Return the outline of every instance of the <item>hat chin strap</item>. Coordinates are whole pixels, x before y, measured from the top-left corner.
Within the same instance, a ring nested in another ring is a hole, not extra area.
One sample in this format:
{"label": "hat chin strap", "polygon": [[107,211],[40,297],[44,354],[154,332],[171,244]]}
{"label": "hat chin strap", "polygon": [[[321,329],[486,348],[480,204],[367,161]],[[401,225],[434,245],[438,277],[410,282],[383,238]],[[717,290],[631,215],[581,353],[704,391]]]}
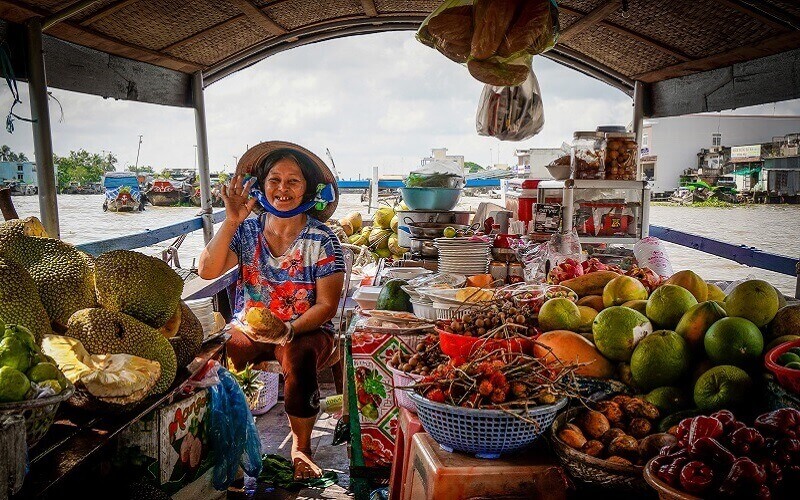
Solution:
{"label": "hat chin strap", "polygon": [[321,211],[325,209],[327,205],[335,200],[335,192],[331,184],[319,184],[317,187],[317,194],[314,199],[306,202],[291,210],[285,211],[279,210],[272,205],[258,188],[254,186],[251,188],[250,195],[255,198],[261,207],[266,211],[271,214],[281,218],[289,218],[308,211],[314,209]]}

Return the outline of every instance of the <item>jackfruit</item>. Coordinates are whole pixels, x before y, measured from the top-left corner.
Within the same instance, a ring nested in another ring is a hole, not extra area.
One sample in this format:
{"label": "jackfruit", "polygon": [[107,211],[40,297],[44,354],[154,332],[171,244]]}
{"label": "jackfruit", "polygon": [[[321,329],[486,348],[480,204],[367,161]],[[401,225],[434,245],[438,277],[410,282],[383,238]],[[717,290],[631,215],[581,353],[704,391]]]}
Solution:
{"label": "jackfruit", "polygon": [[97,297],[100,306],[110,311],[122,312],[154,328],[160,328],[165,325],[179,307],[183,286],[183,280],[169,265],[157,258],[148,256],[138,252],[125,250],[116,250],[100,254],[95,261],[95,274]]}
{"label": "jackfruit", "polygon": [[159,362],[161,369],[161,375],[153,389],[153,393],[163,393],[169,388],[174,379],[177,368],[175,353],[169,341],[157,330],[125,314],[98,308],[92,308],[78,311],[70,318],[66,335],[80,340],[90,354],[128,354]]}
{"label": "jackfruit", "polygon": [[43,335],[52,333],[48,315],[39,297],[36,285],[27,270],[15,262],[0,258],[0,320],[8,324],[18,324],[26,327],[32,332],[37,342],[41,342]]}
{"label": "jackfruit", "polygon": [[180,307],[180,324],[176,336],[168,340],[175,351],[178,367],[186,367],[194,358],[200,349],[204,336],[202,324],[189,307],[182,301]]}
{"label": "jackfruit", "polygon": [[105,402],[119,404],[131,404],[144,398],[155,385],[162,371],[159,362],[127,354],[102,354],[90,355],[79,340],[71,337],[55,335],[47,335],[43,340],[42,345],[44,352],[51,356],[70,382],[84,388],[92,395]]}
{"label": "jackfruit", "polygon": [[46,311],[53,329],[59,332],[64,332],[70,316],[77,310],[96,306],[91,258],[71,245],[56,239],[22,235],[14,231],[7,231],[4,233],[0,232],[0,255],[7,260],[12,260],[26,269],[35,283],[40,300]]}
{"label": "jackfruit", "polygon": [[165,338],[169,339],[177,335],[178,329],[181,323],[181,307],[178,307],[173,315],[159,330]]}
{"label": "jackfruit", "polygon": [[43,225],[37,217],[29,217],[24,219],[13,219],[0,223],[0,238],[6,238],[10,236],[34,236],[47,238],[48,235]]}

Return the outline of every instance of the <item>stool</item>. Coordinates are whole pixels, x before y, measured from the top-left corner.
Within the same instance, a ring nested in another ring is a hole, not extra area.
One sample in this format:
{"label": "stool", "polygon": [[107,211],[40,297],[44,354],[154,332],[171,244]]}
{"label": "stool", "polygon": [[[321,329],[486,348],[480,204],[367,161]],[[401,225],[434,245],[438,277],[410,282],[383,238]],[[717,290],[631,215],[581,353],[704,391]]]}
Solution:
{"label": "stool", "polygon": [[566,499],[570,484],[563,470],[556,462],[553,456],[540,447],[535,451],[492,460],[480,459],[465,454],[445,452],[427,433],[419,432],[413,436],[411,452],[408,458],[409,466],[402,494],[402,500],[446,499],[451,500],[464,500],[480,497],[485,498],[508,497],[552,499]]}
{"label": "stool", "polygon": [[401,500],[402,488],[405,481],[409,463],[408,459],[411,449],[412,442],[411,438],[418,432],[423,432],[421,424],[416,414],[403,407],[399,407],[398,424],[396,433],[394,453],[394,459],[392,465],[390,480],[389,500]]}

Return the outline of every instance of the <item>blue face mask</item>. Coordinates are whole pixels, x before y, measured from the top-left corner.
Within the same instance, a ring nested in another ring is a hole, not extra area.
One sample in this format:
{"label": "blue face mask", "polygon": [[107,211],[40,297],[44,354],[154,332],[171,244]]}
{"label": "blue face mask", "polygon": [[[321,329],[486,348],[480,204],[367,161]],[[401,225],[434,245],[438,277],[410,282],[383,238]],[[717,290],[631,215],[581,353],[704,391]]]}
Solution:
{"label": "blue face mask", "polygon": [[[287,211],[280,211],[270,204],[266,197],[256,183],[250,188],[250,196],[256,199],[258,204],[267,212],[281,218],[289,218],[313,209],[319,211],[324,210],[328,204],[336,200],[336,195],[332,184],[317,184],[316,195],[314,199],[303,203],[294,209]],[[248,182],[252,177],[248,176],[243,180],[243,184]]]}

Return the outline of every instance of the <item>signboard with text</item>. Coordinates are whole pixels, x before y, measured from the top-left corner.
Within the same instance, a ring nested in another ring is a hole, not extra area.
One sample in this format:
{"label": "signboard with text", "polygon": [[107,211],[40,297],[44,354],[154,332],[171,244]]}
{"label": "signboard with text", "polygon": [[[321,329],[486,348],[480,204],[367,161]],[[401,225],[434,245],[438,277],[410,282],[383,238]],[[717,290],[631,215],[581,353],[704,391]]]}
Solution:
{"label": "signboard with text", "polygon": [[761,154],[761,145],[735,146],[731,148],[731,159],[744,158],[760,158]]}

